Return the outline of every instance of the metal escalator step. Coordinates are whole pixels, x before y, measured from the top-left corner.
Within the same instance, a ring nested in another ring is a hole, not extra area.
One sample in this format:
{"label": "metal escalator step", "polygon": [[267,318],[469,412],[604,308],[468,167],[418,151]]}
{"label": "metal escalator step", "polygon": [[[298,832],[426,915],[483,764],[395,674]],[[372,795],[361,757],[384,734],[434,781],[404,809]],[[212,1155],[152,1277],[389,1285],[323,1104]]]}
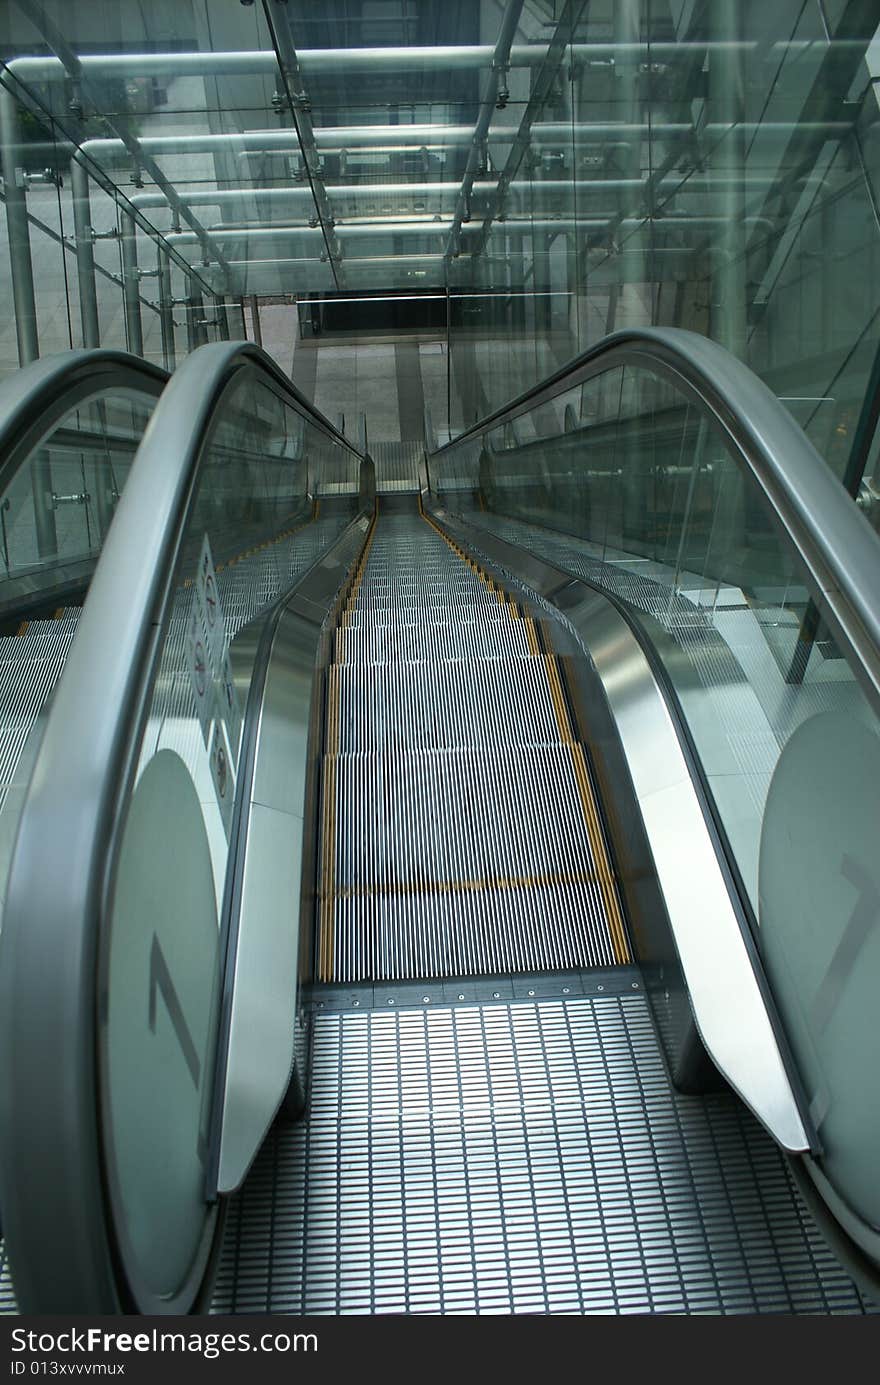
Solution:
{"label": "metal escalator step", "polygon": [[459,977],[608,966],[618,963],[607,925],[605,899],[598,881],[569,872],[546,879],[507,880],[500,884],[477,880],[427,888],[361,890],[335,897],[332,906],[332,937],[327,954],[333,964],[325,979],[343,983],[407,979]]}
{"label": "metal escalator step", "polygon": [[3,666],[3,680],[0,689],[0,728],[4,729],[30,725],[36,712],[43,703],[59,678],[72,635],[66,641],[60,642],[52,656],[28,656],[24,651],[17,660],[5,660]]}
{"label": "metal escalator step", "polygon": [[457,623],[479,624],[510,623],[514,618],[510,606],[483,602],[461,603],[452,613],[448,604],[440,603],[430,606],[404,605],[367,608],[355,606],[344,613],[344,624],[346,628],[372,628],[377,625],[408,625],[420,623],[428,625],[448,625],[451,620]]}
{"label": "metal escalator step", "polygon": [[358,592],[355,605],[356,610],[388,611],[432,609],[443,608],[449,615],[460,607],[489,608],[500,604],[497,597],[483,586],[463,583],[425,583],[419,586],[414,585],[392,584],[377,586],[365,581]]}
{"label": "metal escalator step", "polygon": [[0,649],[3,671],[2,685],[0,689],[0,807],[11,784],[15,782],[16,770],[28,737],[60,677],[76,627],[76,617],[53,621],[32,622],[24,636],[4,637]]}
{"label": "metal escalator step", "polygon": [[340,734],[338,751],[376,750],[516,743],[546,743],[560,738],[541,658],[466,660],[433,665],[429,677],[419,664],[335,666],[331,671],[338,680]]}
{"label": "metal escalator step", "polygon": [[[630,957],[620,901],[583,748],[575,742],[554,657],[542,654],[535,625],[493,580],[469,567],[429,525],[378,525],[336,633],[336,659],[328,671],[318,903],[318,980],[325,981],[480,974],[487,970],[554,970],[628,962]],[[443,563],[485,594],[478,604],[460,581],[444,580],[445,602],[437,604],[431,580],[418,577],[426,563]],[[421,606],[394,606],[402,586],[420,597]],[[425,623],[424,615],[442,611],[444,623]],[[461,657],[449,658],[450,642]]]}
{"label": "metal escalator step", "polygon": [[66,651],[75,632],[79,612],[72,616],[65,616],[56,620],[28,621],[23,634],[0,636],[0,659],[5,663],[10,660],[18,660],[23,657],[55,657],[57,650]]}
{"label": "metal escalator step", "polygon": [[415,620],[410,623],[380,624],[376,622],[348,627],[341,632],[336,644],[336,659],[347,664],[371,663],[438,662],[460,659],[476,660],[494,658],[527,657],[530,652],[524,625],[521,620],[451,621],[428,622]]}
{"label": "metal escalator step", "polygon": [[472,890],[491,882],[596,881],[598,869],[583,813],[572,747],[558,742],[536,746],[476,747],[446,751],[425,750],[388,755],[372,754],[339,755],[336,764],[336,847],[334,883],[337,894],[444,889],[456,884]]}
{"label": "metal escalator step", "polygon": [[[277,599],[338,535],[345,523],[344,515],[314,520],[291,532],[218,566],[218,586],[227,632],[230,638],[245,624]],[[188,612],[191,595],[185,590],[179,597],[180,609]]]}

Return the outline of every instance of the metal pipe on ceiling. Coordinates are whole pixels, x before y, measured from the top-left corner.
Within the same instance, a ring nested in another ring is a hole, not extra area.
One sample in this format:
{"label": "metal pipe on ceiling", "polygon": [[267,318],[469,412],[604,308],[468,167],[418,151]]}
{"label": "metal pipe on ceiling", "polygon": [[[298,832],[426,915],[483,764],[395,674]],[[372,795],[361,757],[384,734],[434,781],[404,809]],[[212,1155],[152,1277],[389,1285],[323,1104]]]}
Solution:
{"label": "metal pipe on ceiling", "polygon": [[310,101],[305,89],[299,53],[295,43],[290,16],[286,6],[276,5],[274,9],[265,4],[264,11],[278,61],[279,75],[279,89],[283,90],[300,145],[304,168],[314,201],[315,208],[337,288],[343,288],[343,272],[340,265],[340,246],[335,234],[334,220],[324,184],[322,164],[315,143]]}
{"label": "metal pipe on ceiling", "polygon": [[[610,208],[606,215],[587,218],[507,218],[492,223],[490,235],[499,237],[510,234],[525,235],[536,233],[547,234],[605,229],[617,214]],[[356,240],[403,235],[436,236],[447,234],[453,223],[448,219],[415,223],[395,222],[368,224],[337,224],[336,230],[340,240]],[[320,228],[307,225],[278,225],[259,223],[239,225],[221,223],[207,227],[208,233],[220,240],[245,239],[256,241],[283,238],[305,237],[315,240],[320,239]],[[692,216],[628,217],[616,222],[624,231],[633,231],[650,225],[654,231],[706,230],[723,224],[722,216]],[[192,245],[198,243],[194,232],[169,232],[164,238],[172,245]],[[477,234],[483,229],[479,222],[461,228],[464,235]],[[767,218],[745,217],[747,224],[763,223],[772,228],[773,223]]]}
{"label": "metal pipe on ceiling", "polygon": [[[443,202],[455,198],[460,188],[459,182],[440,181],[432,183],[332,184],[325,187],[330,200],[366,201],[391,197]],[[312,199],[310,189],[304,186],[289,187],[246,185],[235,188],[218,189],[209,187],[178,193],[180,201],[188,205],[219,206],[238,203],[250,197],[268,201],[309,203]],[[645,187],[645,180],[634,178],[604,179],[558,179],[514,180],[508,188],[513,195],[526,194],[539,199],[544,193],[553,197],[594,193],[606,194]],[[665,192],[676,193],[705,194],[724,184],[726,174],[673,175],[661,180],[657,186]],[[137,209],[168,207],[167,198],[160,192],[136,193],[127,199]],[[745,182],[748,187],[763,188],[771,186],[774,180],[770,175],[745,174]],[[487,196],[495,190],[496,181],[485,179],[473,182],[474,196]]]}
{"label": "metal pipe on ceiling", "polygon": [[[153,157],[215,152],[224,147],[246,153],[288,153],[300,150],[296,131],[288,129],[139,137],[139,148]],[[600,142],[619,136],[624,139],[639,136],[658,138],[680,137],[694,128],[686,123],[653,122],[641,125],[536,123],[531,126],[532,143],[540,147],[577,146],[594,140]],[[747,135],[789,135],[796,130],[807,129],[826,134],[830,138],[842,137],[853,128],[850,121],[791,122],[744,122],[742,128]],[[336,144],[346,148],[358,147],[351,127],[314,127],[315,141],[318,148],[327,148]],[[94,138],[83,142],[80,148],[84,154],[99,161],[125,152],[127,146],[122,139]],[[390,126],[365,128],[372,133],[362,146],[368,148],[377,143],[379,129],[387,147],[408,148],[406,131],[416,127]],[[473,133],[471,127],[440,126],[432,127],[434,140],[463,145],[469,142]],[[724,137],[732,128],[729,124],[711,122],[703,127],[703,134],[711,139]],[[501,143],[509,143],[513,136],[506,126],[504,131],[489,131],[490,143],[496,135]],[[339,138],[340,130],[344,131],[347,141],[344,146]],[[421,138],[414,147],[423,147]]]}
{"label": "metal pipe on ceiling", "polygon": [[486,141],[494,110],[506,106],[509,97],[506,91],[506,76],[510,61],[510,51],[523,6],[523,0],[507,0],[489,70],[485,82],[476,123],[473,130],[467,161],[456,203],[453,222],[445,249],[446,256],[451,258],[458,253],[462,223],[470,219],[470,199],[472,187],[478,172],[485,170],[488,158]]}
{"label": "metal pipe on ceiling", "polygon": [[[336,76],[341,72],[356,73],[461,71],[483,68],[491,64],[496,47],[487,44],[470,45],[398,46],[313,49],[299,50],[298,61],[304,76]],[[258,49],[161,53],[77,54],[83,75],[100,78],[143,76],[148,77],[214,76],[278,73],[275,51]],[[764,46],[758,39],[733,41],[638,42],[622,44],[612,42],[572,43],[566,48],[575,62],[611,65],[619,55],[655,63],[672,61],[678,56],[734,49],[750,57],[759,54],[769,63],[784,55],[803,57],[812,50],[824,52],[829,45],[826,40],[780,40]],[[9,66],[26,80],[57,80],[64,76],[64,64],[51,56],[26,55],[13,59]],[[510,67],[539,67],[547,56],[548,44],[511,44],[508,63]],[[864,52],[864,40],[831,40],[835,49],[849,48]]]}

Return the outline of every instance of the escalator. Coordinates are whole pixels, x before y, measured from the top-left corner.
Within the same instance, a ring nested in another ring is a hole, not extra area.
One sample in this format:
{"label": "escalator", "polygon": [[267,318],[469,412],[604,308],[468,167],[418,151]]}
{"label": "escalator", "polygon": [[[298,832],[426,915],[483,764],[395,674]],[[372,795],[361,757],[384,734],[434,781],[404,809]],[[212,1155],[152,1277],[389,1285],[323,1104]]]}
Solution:
{"label": "escalator", "polygon": [[83,601],[119,497],[151,411],[167,378],[165,372],[134,356],[107,350],[69,353],[41,361],[0,386],[0,664],[2,668],[2,708],[0,724],[0,875],[5,880],[22,802],[49,701],[67,657]]}
{"label": "escalator", "polygon": [[[486,975],[616,965],[630,960],[619,901],[582,748],[573,736],[554,652],[546,646],[541,623],[461,556],[423,519],[405,514],[381,517],[359,581],[342,613],[328,676],[320,878],[317,979],[335,983]],[[374,835],[359,827],[364,821],[378,825]]]}
{"label": "escalator", "polygon": [[[376,493],[372,462],[317,416],[254,348],[202,347],[177,370],[142,441],[35,758],[10,871],[0,957],[3,1118],[0,1182],[15,1290],[24,1311],[306,1313],[875,1313],[875,1195],[865,1173],[876,1147],[866,1003],[872,969],[870,800],[852,785],[853,757],[874,755],[878,624],[869,580],[880,568],[876,537],[779,406],[736,361],[675,331],[613,337],[544,387],[427,458],[418,494]],[[796,690],[770,681],[806,600],[819,603],[837,648]],[[845,839],[845,889],[821,894],[827,936],[814,937],[810,895],[826,873],[808,768],[819,747],[836,852]]]}

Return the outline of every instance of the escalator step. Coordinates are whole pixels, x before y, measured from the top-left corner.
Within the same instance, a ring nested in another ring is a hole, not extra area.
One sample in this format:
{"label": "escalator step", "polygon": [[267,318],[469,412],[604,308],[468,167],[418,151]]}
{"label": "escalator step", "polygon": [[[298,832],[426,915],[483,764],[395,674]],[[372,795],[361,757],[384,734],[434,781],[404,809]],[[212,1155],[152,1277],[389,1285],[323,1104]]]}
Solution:
{"label": "escalator step", "polygon": [[318,980],[345,982],[606,966],[630,961],[622,910],[584,749],[574,739],[556,660],[519,603],[421,520],[404,516],[379,520],[338,623],[334,662],[328,672],[319,883]]}

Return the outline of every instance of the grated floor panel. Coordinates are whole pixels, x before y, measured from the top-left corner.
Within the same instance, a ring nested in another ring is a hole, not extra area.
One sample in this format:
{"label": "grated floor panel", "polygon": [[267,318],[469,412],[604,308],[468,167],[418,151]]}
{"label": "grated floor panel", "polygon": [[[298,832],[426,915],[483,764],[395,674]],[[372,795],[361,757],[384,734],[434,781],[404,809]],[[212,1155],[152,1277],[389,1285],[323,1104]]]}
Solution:
{"label": "grated floor panel", "polygon": [[620,968],[591,976],[592,995],[437,1006],[364,1008],[315,1013],[313,1090],[307,1123],[273,1131],[230,1212],[213,1309],[216,1313],[371,1314],[654,1314],[859,1314],[873,1311],[822,1241],[775,1146],[734,1096],[688,1097],[672,1090],[636,970]]}

